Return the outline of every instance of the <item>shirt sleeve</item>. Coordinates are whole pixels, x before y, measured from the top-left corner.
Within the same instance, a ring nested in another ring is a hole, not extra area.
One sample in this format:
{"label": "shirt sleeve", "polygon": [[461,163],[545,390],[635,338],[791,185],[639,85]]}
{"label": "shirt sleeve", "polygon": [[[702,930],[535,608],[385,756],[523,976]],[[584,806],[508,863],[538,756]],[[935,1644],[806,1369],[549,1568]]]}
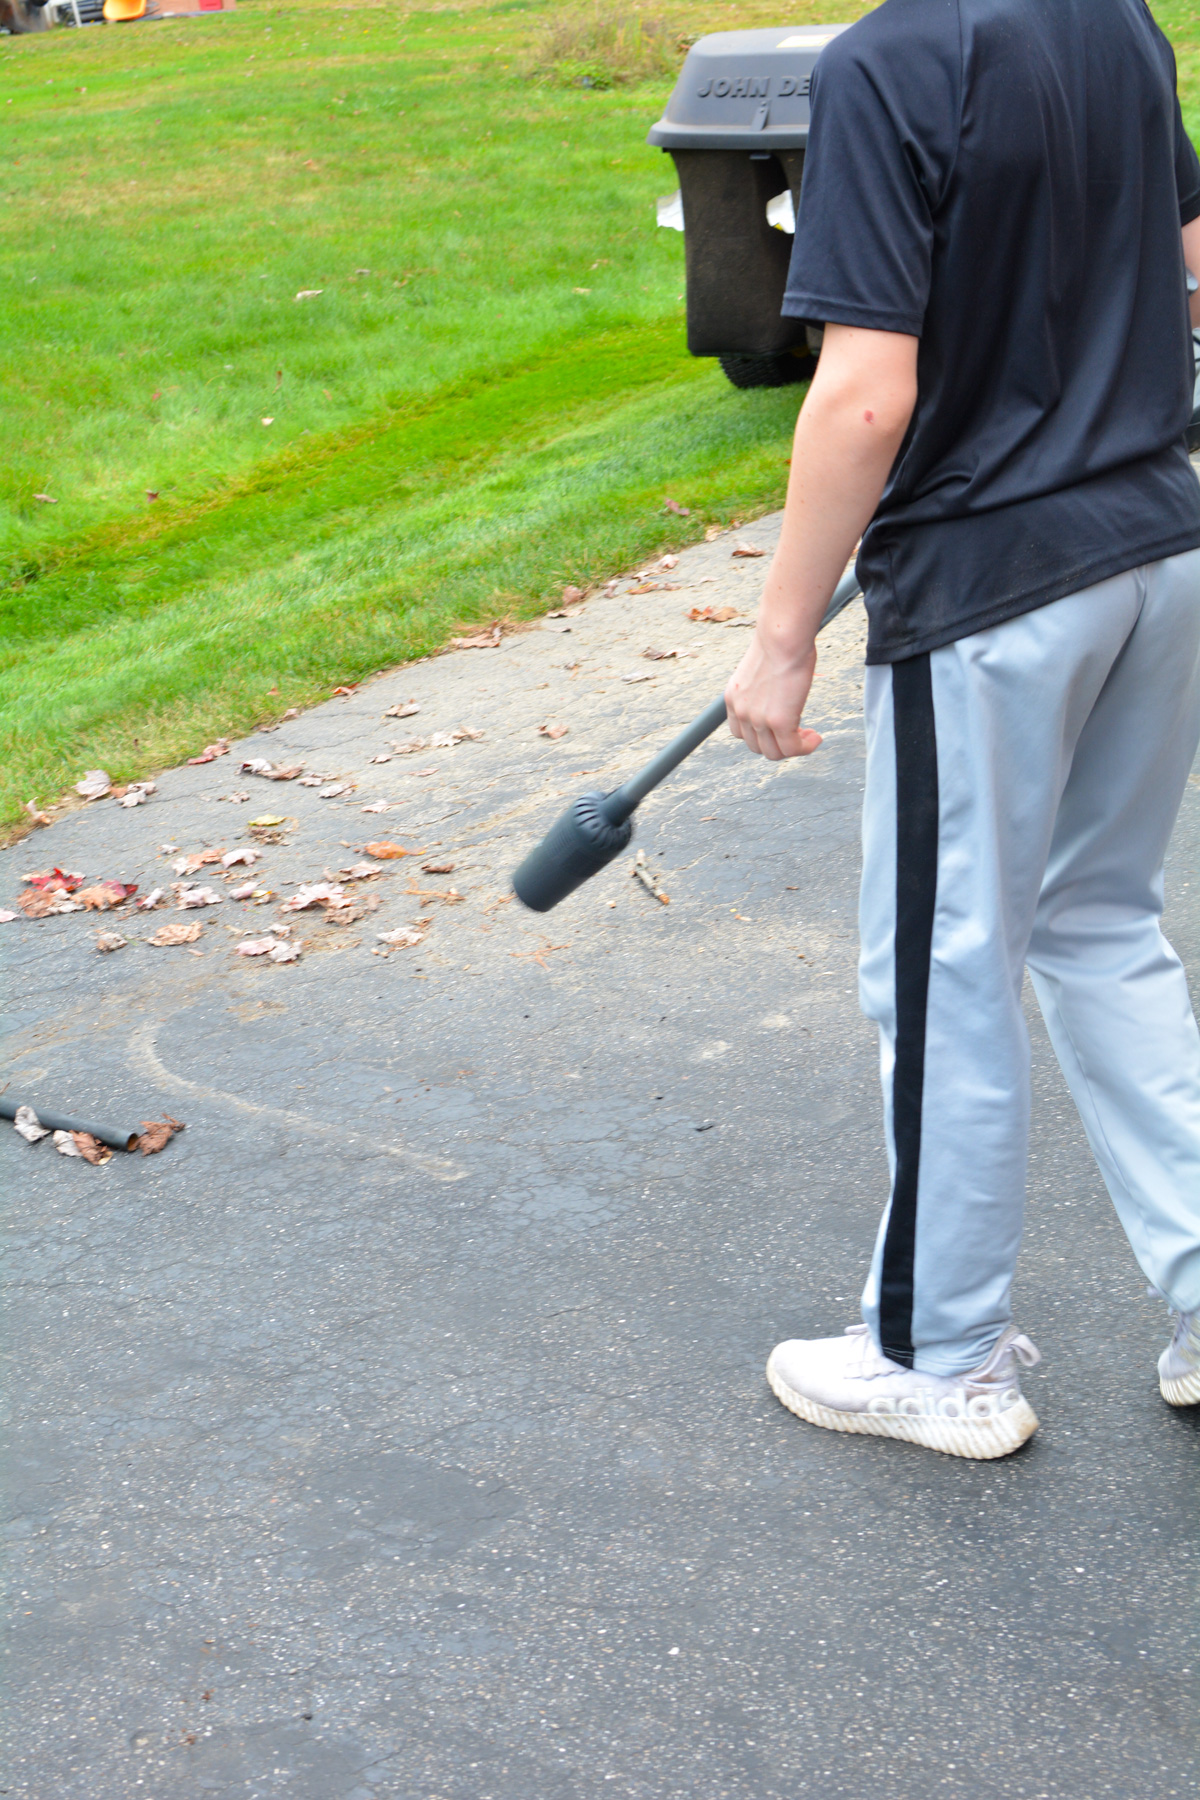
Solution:
{"label": "shirt sleeve", "polygon": [[853,53],[850,33],[823,55],[814,72],[809,135],[788,281],[781,311],[787,316],[854,325],[920,336],[929,295],[933,241],[933,213],[951,167],[958,136],[958,96],[944,69],[929,68],[927,81],[914,80],[913,59],[899,59],[906,85],[899,85],[884,56]]}
{"label": "shirt sleeve", "polygon": [[1186,225],[1200,215],[1200,159],[1184,127],[1178,97],[1175,103],[1175,172],[1181,225]]}

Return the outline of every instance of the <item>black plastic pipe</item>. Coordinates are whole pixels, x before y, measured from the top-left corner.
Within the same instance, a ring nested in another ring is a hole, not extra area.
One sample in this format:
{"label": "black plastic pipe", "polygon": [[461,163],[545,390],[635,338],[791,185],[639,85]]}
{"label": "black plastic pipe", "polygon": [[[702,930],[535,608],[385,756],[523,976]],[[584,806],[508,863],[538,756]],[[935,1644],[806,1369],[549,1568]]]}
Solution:
{"label": "black plastic pipe", "polygon": [[[723,696],[710,704],[690,725],[628,781],[606,795],[591,793],[579,797],[519,866],[513,877],[514,892],[524,905],[537,912],[547,912],[621,853],[633,836],[632,815],[642,800],[723,723],[727,715]],[[861,591],[852,567],[840,579],[818,629],[823,630]]]}
{"label": "black plastic pipe", "polygon": [[86,1132],[107,1146],[117,1150],[132,1152],[137,1148],[140,1136],[138,1131],[117,1129],[82,1120],[76,1117],[49,1112],[29,1102],[0,1095],[0,1119],[14,1120],[19,1107],[28,1105],[35,1114],[39,1125],[49,1131]]}

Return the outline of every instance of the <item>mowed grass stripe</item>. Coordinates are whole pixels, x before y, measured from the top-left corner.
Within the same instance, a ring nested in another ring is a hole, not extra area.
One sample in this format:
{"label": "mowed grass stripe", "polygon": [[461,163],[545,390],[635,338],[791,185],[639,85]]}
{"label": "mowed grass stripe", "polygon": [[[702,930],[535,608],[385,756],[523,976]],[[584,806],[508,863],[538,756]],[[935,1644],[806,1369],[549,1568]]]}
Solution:
{"label": "mowed grass stripe", "polygon": [[394,508],[445,483],[457,488],[500,454],[522,450],[561,433],[566,425],[607,409],[614,398],[665,383],[686,384],[711,372],[711,365],[680,357],[677,326],[665,322],[596,334],[583,347],[574,342],[548,350],[534,362],[472,380],[407,406],[394,416],[290,447],[274,459],[191,504],[150,509],[134,518],[114,522],[76,544],[52,548],[0,597],[5,644],[0,656],[24,656],[38,638],[54,639],[97,623],[111,610],[157,604],[181,582],[230,573],[262,552],[264,536],[277,538],[291,555],[306,542],[344,532],[359,516],[383,504]]}
{"label": "mowed grass stripe", "polygon": [[[602,402],[586,392],[591,375],[575,358],[502,384],[527,408],[540,378],[553,410],[526,419],[524,432],[487,438],[481,426],[504,416],[504,392],[489,389],[431,417],[422,470],[406,462],[390,501],[378,470],[376,499],[361,503],[350,474],[335,506],[320,485],[287,496],[296,530],[285,558],[271,494],[246,498],[236,556],[222,531],[210,542],[201,530],[164,549],[150,545],[102,570],[67,572],[33,584],[52,610],[97,602],[94,622],[28,642],[9,656],[0,715],[3,799],[9,819],[26,799],[51,797],[66,771],[101,765],[122,780],[193,753],[218,721],[231,732],[325,696],[333,686],[438,648],[453,626],[504,612],[531,617],[568,578],[584,583],[699,533],[705,520],[762,509],[780,496],[797,389],[739,395],[702,364]],[[695,509],[687,521],[663,513],[666,492]],[[454,442],[492,448],[451,460]],[[253,552],[260,531],[272,554],[260,559]]]}

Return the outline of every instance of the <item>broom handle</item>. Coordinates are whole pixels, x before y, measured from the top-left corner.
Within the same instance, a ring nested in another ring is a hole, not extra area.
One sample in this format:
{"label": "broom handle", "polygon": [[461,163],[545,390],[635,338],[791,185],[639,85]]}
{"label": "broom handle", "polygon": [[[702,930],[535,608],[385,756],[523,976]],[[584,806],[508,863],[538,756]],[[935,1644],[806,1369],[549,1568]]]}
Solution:
{"label": "broom handle", "polygon": [[[711,704],[681,733],[636,774],[604,798],[600,808],[610,824],[619,825],[630,816],[643,799],[725,721],[728,713],[723,695]],[[818,629],[822,630],[862,591],[852,566],[839,581]]]}

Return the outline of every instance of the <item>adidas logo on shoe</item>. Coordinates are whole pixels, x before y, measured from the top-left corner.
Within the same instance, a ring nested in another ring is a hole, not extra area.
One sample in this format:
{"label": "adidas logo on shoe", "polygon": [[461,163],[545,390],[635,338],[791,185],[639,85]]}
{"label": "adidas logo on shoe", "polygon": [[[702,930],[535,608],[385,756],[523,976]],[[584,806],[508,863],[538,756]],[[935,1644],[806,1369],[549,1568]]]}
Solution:
{"label": "adidas logo on shoe", "polygon": [[967,1458],[991,1459],[1012,1453],[1036,1431],[1039,1421],[1020,1389],[1019,1370],[1037,1365],[1041,1355],[1027,1337],[1010,1328],[1003,1333],[985,1362],[962,1376],[941,1377],[905,1368],[878,1352],[865,1325],[855,1325],[836,1339],[789,1341],[776,1346],[767,1364],[767,1381],[782,1404],[799,1417],[827,1429],[892,1438]]}

